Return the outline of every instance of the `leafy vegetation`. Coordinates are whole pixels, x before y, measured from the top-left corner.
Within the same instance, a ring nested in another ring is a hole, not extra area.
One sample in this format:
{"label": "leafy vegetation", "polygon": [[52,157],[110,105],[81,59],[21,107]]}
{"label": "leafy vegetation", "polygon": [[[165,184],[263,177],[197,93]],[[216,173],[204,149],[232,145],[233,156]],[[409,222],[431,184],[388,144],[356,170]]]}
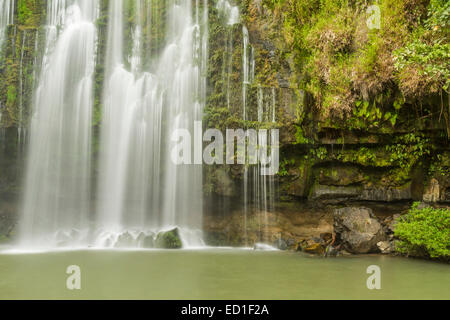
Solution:
{"label": "leafy vegetation", "polygon": [[32,9],[34,5],[32,0],[20,0],[18,3],[18,18],[20,23],[24,25],[31,24],[32,24],[33,13]]}
{"label": "leafy vegetation", "polygon": [[[346,124],[356,129],[366,129],[396,125],[400,109],[405,107],[414,108],[419,104],[429,103],[428,98],[435,96],[441,97],[441,114],[440,121],[445,118],[447,128],[450,128],[448,102],[444,98],[448,93],[450,77],[448,65],[450,65],[449,22],[450,3],[444,0],[381,0],[373,3],[357,0],[264,0],[264,4],[284,23],[282,28],[285,41],[294,53],[296,62],[301,68],[303,74],[297,84],[313,98],[313,105],[323,119],[349,119]],[[380,10],[380,28],[368,28],[367,22],[371,15],[367,10],[370,5],[377,5]]]}
{"label": "leafy vegetation", "polygon": [[395,236],[401,240],[395,245],[398,252],[412,256],[427,256],[431,258],[438,258],[448,260],[450,259],[450,209],[445,208],[439,209],[435,209],[431,207],[420,208],[419,203],[414,203],[408,214],[402,217],[396,226],[395,232]]}

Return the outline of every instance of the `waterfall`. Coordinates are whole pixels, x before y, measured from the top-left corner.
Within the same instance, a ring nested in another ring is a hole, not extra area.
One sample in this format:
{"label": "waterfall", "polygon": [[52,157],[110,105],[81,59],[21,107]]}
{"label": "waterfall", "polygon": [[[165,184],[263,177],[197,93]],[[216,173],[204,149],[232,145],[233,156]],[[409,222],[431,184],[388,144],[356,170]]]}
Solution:
{"label": "waterfall", "polygon": [[275,89],[276,88],[272,87],[272,122],[275,123],[276,121],[276,94]]}
{"label": "waterfall", "polygon": [[264,100],[263,90],[261,86],[258,86],[257,97],[257,114],[258,122],[262,122],[263,120],[263,112],[264,114],[263,105],[263,98]]}
{"label": "waterfall", "polygon": [[6,30],[7,26],[13,24],[14,22],[14,18],[15,0],[0,0],[0,52],[2,48],[4,40],[5,40]]}
{"label": "waterfall", "polygon": [[57,0],[49,0],[46,30],[46,49],[33,104],[24,195],[23,213],[20,232],[21,244],[27,246],[52,246],[74,244],[75,239],[83,239],[87,228],[90,205],[90,194],[91,120],[93,96],[93,81],[96,40],[96,28],[94,23],[98,14],[98,0],[77,0],[71,1]]}
{"label": "waterfall", "polygon": [[239,23],[240,19],[239,8],[230,4],[227,0],[219,0],[216,5],[216,8],[221,16],[223,17],[226,24],[227,38],[223,55],[224,59],[223,70],[224,77],[223,81],[225,88],[228,109],[230,109],[230,90],[231,74],[233,71],[233,43],[234,39],[233,34],[234,33],[233,26],[238,23]]}
{"label": "waterfall", "polygon": [[225,0],[219,0],[216,5],[216,8],[219,12],[225,19],[227,24],[231,26],[240,22],[240,15],[238,6],[236,6],[232,5],[229,1]]}
{"label": "waterfall", "polygon": [[[206,91],[206,80],[204,76],[207,64],[207,0],[200,6],[200,0],[179,2],[172,0],[167,2],[167,33],[165,37],[166,45],[150,70],[140,71],[141,52],[140,33],[143,28],[141,18],[137,19],[133,39],[133,47],[130,59],[131,70],[124,65],[123,0],[110,1],[106,73],[101,141],[100,167],[98,193],[97,246],[114,246],[123,234],[130,235],[137,244],[138,236],[146,236],[159,230],[178,226],[185,246],[201,245],[202,213],[202,165],[177,165],[171,162],[170,153],[174,146],[171,136],[176,129],[186,129],[194,136],[194,121],[201,121]],[[143,2],[137,1],[136,16],[152,10],[142,10]]]}
{"label": "waterfall", "polygon": [[247,120],[247,86],[250,84],[249,79],[249,60],[248,56],[249,40],[249,35],[248,30],[245,25],[244,27],[243,25],[243,55],[242,59],[243,63],[243,67],[242,71],[243,75],[243,84],[242,82],[243,94],[242,106],[243,110],[243,120]]}
{"label": "waterfall", "polygon": [[[275,180],[273,176],[260,175],[262,166],[259,162],[257,165],[247,166],[244,171],[244,177],[243,181],[244,185],[244,225],[247,225],[249,206],[258,213],[258,217],[259,231],[260,235],[259,240],[268,243],[273,239],[268,239],[269,217],[269,212],[274,211],[274,202]],[[250,44],[248,30],[244,25],[243,30],[243,110],[244,120],[247,120],[247,86],[251,85],[255,80],[255,70],[256,66],[255,59],[255,48]],[[270,95],[266,92],[268,88],[264,88],[259,84],[256,93],[257,108],[256,121],[261,122],[272,123],[276,123],[276,91],[274,86],[270,89]],[[268,142],[271,141],[269,132],[265,131],[258,134],[258,144],[269,147]],[[249,48],[251,49],[250,56],[248,54]],[[257,156],[261,158],[261,153]]]}
{"label": "waterfall", "polygon": [[230,110],[230,86],[232,70],[233,56],[233,49],[234,33],[233,26],[240,22],[240,15],[238,6],[233,6],[229,1],[225,0],[219,0],[216,5],[216,9],[218,10],[219,14],[224,20],[226,26],[227,38],[223,55],[224,58],[223,71],[224,78],[223,76],[224,89],[226,93],[227,106]]}
{"label": "waterfall", "polygon": [[24,121],[24,107],[23,98],[24,94],[23,75],[23,71],[24,49],[27,36],[27,32],[25,29],[22,34],[22,43],[20,56],[19,73],[19,108],[18,131],[18,139],[19,151],[22,144],[22,140],[24,139],[25,135],[25,131],[23,123]]}
{"label": "waterfall", "polygon": [[[23,247],[87,246],[108,247],[133,247],[142,246],[144,238],[166,229],[178,227],[184,246],[202,246],[202,200],[203,184],[201,159],[195,158],[195,165],[177,165],[171,161],[171,153],[176,143],[172,137],[175,130],[186,130],[201,142],[201,122],[206,99],[206,77],[208,53],[208,0],[185,1],[167,0],[159,18],[153,9],[154,2],[138,0],[131,4],[134,9],[130,40],[125,31],[131,22],[125,15],[125,0],[110,0],[103,88],[101,96],[102,112],[97,175],[92,177],[92,119],[94,95],[94,76],[98,42],[96,24],[100,11],[100,0],[47,0],[47,19],[44,29],[45,43],[40,64],[36,54],[34,74],[39,74],[33,99],[22,215],[19,241]],[[156,34],[152,28],[160,27],[164,18],[166,22],[161,50],[158,43],[149,55],[145,51],[152,46],[143,35]],[[27,33],[23,30],[22,47],[26,44]],[[21,99],[19,110],[22,124],[23,103]]]}

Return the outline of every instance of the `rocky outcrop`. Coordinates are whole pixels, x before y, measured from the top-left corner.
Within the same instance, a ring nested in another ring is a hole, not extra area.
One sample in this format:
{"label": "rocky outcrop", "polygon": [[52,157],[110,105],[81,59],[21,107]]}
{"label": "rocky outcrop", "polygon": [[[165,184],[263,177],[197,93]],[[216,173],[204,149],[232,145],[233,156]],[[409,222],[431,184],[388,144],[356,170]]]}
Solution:
{"label": "rocky outcrop", "polygon": [[358,254],[376,252],[378,251],[377,243],[386,240],[386,235],[380,222],[373,214],[371,209],[359,207],[345,207],[347,208],[337,209],[334,212],[334,229],[343,248],[352,253]]}
{"label": "rocky outcrop", "polygon": [[362,191],[361,187],[347,186],[333,186],[319,185],[315,185],[311,192],[310,200],[321,200],[338,199],[345,200],[356,199],[360,196]]}
{"label": "rocky outcrop", "polygon": [[118,238],[115,244],[115,247],[118,248],[128,248],[132,247],[134,243],[134,239],[132,235],[128,232],[125,232],[118,236]]}
{"label": "rocky outcrop", "polygon": [[399,187],[384,187],[372,188],[363,190],[363,191],[359,198],[362,200],[373,201],[388,202],[404,200],[408,200],[412,198],[411,192],[409,183],[407,185]]}
{"label": "rocky outcrop", "polygon": [[384,254],[389,254],[394,252],[394,247],[392,242],[390,241],[381,241],[377,243],[377,246],[380,252]]}
{"label": "rocky outcrop", "polygon": [[257,243],[263,242],[279,249],[296,250],[301,241],[315,237],[320,237],[321,234],[331,233],[333,229],[332,209],[324,208],[313,208],[305,206],[299,203],[294,206],[289,203],[283,203],[281,202],[276,204],[272,212],[264,212],[251,207],[247,207],[247,212],[240,208],[226,212],[205,212],[204,223],[204,231],[205,241],[208,245],[217,246],[252,246]]}
{"label": "rocky outcrop", "polygon": [[137,239],[138,243],[141,248],[145,248],[147,249],[154,248],[155,236],[153,233],[146,233],[142,232],[138,235]]}
{"label": "rocky outcrop", "polygon": [[272,245],[276,248],[280,250],[286,250],[288,248],[288,244],[287,243],[284,239],[280,238],[276,240],[275,240],[274,244]]}
{"label": "rocky outcrop", "polygon": [[432,178],[429,183],[424,192],[423,197],[423,201],[428,202],[437,202],[440,198],[440,191],[439,182],[436,178]]}
{"label": "rocky outcrop", "polygon": [[314,237],[314,238],[309,239],[302,242],[300,244],[301,251],[312,254],[319,255],[324,255],[326,250],[326,246],[324,241],[323,239]]}
{"label": "rocky outcrop", "polygon": [[156,238],[155,242],[155,246],[156,248],[169,249],[178,249],[182,248],[182,244],[178,228],[174,228],[174,229],[167,231],[163,231],[159,232]]}

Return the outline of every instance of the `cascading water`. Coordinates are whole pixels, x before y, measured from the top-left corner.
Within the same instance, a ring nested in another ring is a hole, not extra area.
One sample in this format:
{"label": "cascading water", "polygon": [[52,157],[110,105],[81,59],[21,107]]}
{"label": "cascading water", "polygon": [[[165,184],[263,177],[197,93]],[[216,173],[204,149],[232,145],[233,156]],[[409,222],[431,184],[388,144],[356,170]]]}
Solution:
{"label": "cascading water", "polygon": [[96,40],[96,28],[94,24],[98,14],[98,0],[49,0],[46,38],[47,44],[33,106],[33,112],[30,127],[30,140],[27,165],[23,211],[20,233],[21,246],[41,246],[74,245],[76,240],[85,240],[90,206],[90,195],[91,119],[93,100],[93,81]]}
{"label": "cascading water", "polygon": [[[6,33],[8,25],[13,24],[14,22],[14,12],[15,0],[0,0],[0,58],[2,55],[2,51],[4,42],[6,38]],[[4,140],[4,134],[5,136],[4,128],[1,128],[0,141]],[[0,123],[2,118],[2,109],[3,107],[0,101]]]}
{"label": "cascading water", "polygon": [[[253,193],[253,202],[256,210],[263,213],[263,221],[259,220],[261,239],[261,241],[269,242],[267,236],[268,232],[267,231],[269,224],[269,212],[274,209],[274,202],[275,180],[273,176],[260,175],[261,169],[261,165],[259,164],[252,168],[253,176],[251,189]],[[265,92],[264,88],[259,85],[257,93],[257,122],[275,123],[276,101],[275,88],[271,88],[269,97]],[[258,137],[266,140],[262,144],[264,145],[269,144],[270,139],[267,139],[265,135],[264,137]],[[262,228],[264,225],[264,231]]]}
{"label": "cascading water", "polygon": [[26,132],[24,125],[24,86],[23,75],[24,53],[24,48],[27,37],[27,30],[23,30],[22,35],[22,41],[20,57],[19,76],[19,107],[18,130],[18,140],[19,150],[20,152]]}
{"label": "cascading water", "polygon": [[248,87],[250,84],[250,78],[249,76],[250,72],[249,53],[248,55],[249,43],[249,35],[248,30],[246,26],[243,26],[243,55],[242,59],[243,63],[242,69],[243,79],[243,85],[242,83],[243,93],[242,105],[243,113],[243,120],[247,120],[247,97]]}
{"label": "cascading water", "polygon": [[[98,230],[96,246],[117,246],[124,242],[131,246],[140,246],[142,239],[159,230],[178,227],[185,246],[197,246],[202,244],[202,170],[201,165],[175,165],[170,156],[175,143],[170,139],[175,130],[186,130],[194,136],[194,121],[201,121],[205,98],[206,84],[204,77],[207,54],[206,32],[207,20],[207,0],[201,8],[199,0],[193,5],[191,1],[171,1],[167,2],[168,18],[166,45],[160,56],[155,58],[154,69],[140,72],[138,66],[141,60],[140,25],[142,19],[137,19],[133,40],[133,51],[130,59],[131,71],[124,66],[123,4],[121,0],[110,2],[105,91],[101,141],[100,172],[98,192]],[[136,10],[145,6],[145,2],[138,2]],[[136,16],[149,10],[136,11]]]}
{"label": "cascading water", "polygon": [[[244,223],[244,227],[245,239],[247,234],[246,228],[247,224],[248,216],[250,212],[256,213],[260,234],[259,241],[270,242],[268,238],[269,214],[274,208],[274,200],[275,180],[273,176],[261,175],[262,166],[260,162],[256,165],[247,164],[244,169],[243,178]],[[243,43],[242,66],[242,112],[243,120],[271,123],[276,123],[276,103],[275,88],[271,88],[270,97],[265,93],[266,89],[259,84],[256,91],[256,99],[257,103],[256,114],[256,118],[252,119],[248,112],[248,101],[249,89],[255,80],[255,49],[251,44],[248,30],[246,26],[242,26]],[[261,145],[268,145],[270,140],[267,136],[267,131],[265,136],[264,134],[258,136],[258,143]],[[259,157],[266,157],[260,153]]]}
{"label": "cascading water", "polygon": [[217,4],[216,5],[216,9],[225,17],[227,25],[233,25],[239,23],[240,19],[240,15],[238,6],[232,5],[229,1],[225,0],[218,0]]}
{"label": "cascading water", "polygon": [[224,89],[226,94],[227,106],[230,110],[230,84],[232,71],[233,55],[233,38],[234,33],[233,26],[238,23],[239,23],[240,19],[239,9],[237,6],[233,6],[229,1],[225,0],[219,0],[216,5],[216,8],[224,20],[226,24],[227,35],[227,39],[223,56],[224,63],[223,66],[223,71],[224,79],[223,77]]}
{"label": "cascading water", "polygon": [[[163,46],[145,43],[144,30],[151,30],[153,22],[161,26],[161,20],[152,9],[154,3],[143,0],[134,1],[135,19],[131,39],[125,38],[124,0],[110,0],[104,88],[97,190],[95,202],[91,201],[92,182],[91,177],[92,143],[93,81],[97,49],[97,32],[95,24],[99,14],[99,0],[48,0],[47,5],[47,23],[45,27],[45,48],[43,52],[39,80],[33,103],[20,239],[22,247],[88,246],[111,247],[139,247],[157,231],[178,227],[184,246],[202,246],[202,167],[196,156],[196,165],[177,165],[172,162],[171,154],[176,142],[171,139],[176,130],[187,130],[191,135],[201,139],[201,119],[206,97],[207,40],[208,0],[168,1],[162,11],[167,22]],[[131,43],[130,54],[126,54],[127,40]],[[151,61],[144,49],[151,47]]]}
{"label": "cascading water", "polygon": [[6,37],[6,30],[7,26],[13,24],[14,22],[14,18],[15,0],[0,0],[0,51],[3,46],[3,43]]}

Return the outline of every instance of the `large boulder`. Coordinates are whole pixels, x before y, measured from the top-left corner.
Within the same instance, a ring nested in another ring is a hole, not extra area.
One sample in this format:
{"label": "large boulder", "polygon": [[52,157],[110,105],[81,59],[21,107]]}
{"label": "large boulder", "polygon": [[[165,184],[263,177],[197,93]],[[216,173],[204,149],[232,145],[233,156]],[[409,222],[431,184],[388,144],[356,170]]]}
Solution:
{"label": "large boulder", "polygon": [[173,230],[159,232],[156,238],[155,243],[155,247],[157,248],[170,249],[178,249],[182,248],[182,244],[178,228],[171,229]]}
{"label": "large boulder", "polygon": [[386,240],[386,235],[381,224],[373,214],[371,209],[367,208],[351,207],[345,207],[347,208],[336,209],[334,212],[334,229],[344,248],[348,251],[352,253],[358,254],[374,252],[378,251],[377,243]]}

